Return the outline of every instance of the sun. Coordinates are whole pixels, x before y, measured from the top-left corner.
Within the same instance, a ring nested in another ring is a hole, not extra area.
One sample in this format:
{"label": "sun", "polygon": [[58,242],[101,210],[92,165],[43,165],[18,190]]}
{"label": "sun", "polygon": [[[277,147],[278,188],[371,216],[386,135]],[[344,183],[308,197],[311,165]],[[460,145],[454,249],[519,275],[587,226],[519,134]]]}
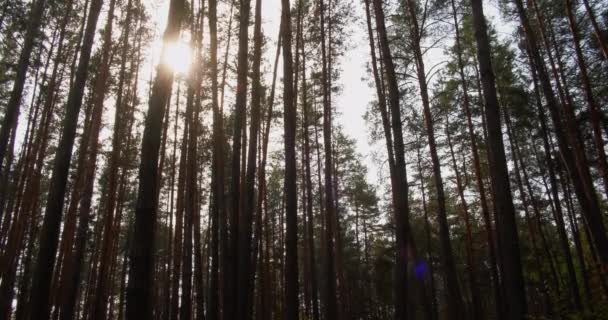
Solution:
{"label": "sun", "polygon": [[163,56],[161,61],[172,69],[175,73],[180,74],[187,74],[190,68],[191,64],[192,55],[190,46],[182,40],[178,40],[178,41],[166,43],[165,46]]}

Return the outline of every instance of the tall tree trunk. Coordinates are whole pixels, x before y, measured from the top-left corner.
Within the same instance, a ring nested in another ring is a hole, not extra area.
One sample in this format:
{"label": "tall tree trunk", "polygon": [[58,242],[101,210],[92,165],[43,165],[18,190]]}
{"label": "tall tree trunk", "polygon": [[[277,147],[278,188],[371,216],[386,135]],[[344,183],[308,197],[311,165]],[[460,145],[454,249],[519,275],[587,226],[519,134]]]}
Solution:
{"label": "tall tree trunk", "polygon": [[514,208],[510,185],[500,122],[499,106],[496,91],[495,79],[492,67],[490,44],[487,33],[487,29],[481,0],[471,0],[475,37],[477,45],[477,54],[485,104],[485,118],[487,122],[490,169],[496,219],[496,226],[500,248],[500,259],[504,290],[504,310],[506,314],[505,319],[523,319],[527,313],[527,306],[522,267]]}
{"label": "tall tree trunk", "polygon": [[449,124],[449,114],[446,118],[446,135],[451,157],[453,170],[455,174],[457,189],[461,204],[465,226],[465,244],[467,259],[467,266],[466,264],[469,285],[469,289],[471,294],[471,304],[472,302],[470,318],[474,319],[482,319],[482,309],[480,293],[477,281],[478,278],[476,268],[473,245],[469,207],[465,197],[465,190],[454,153]]}
{"label": "tall tree trunk", "polygon": [[[129,282],[127,292],[127,307],[126,311],[127,319],[132,320],[137,319],[152,320],[153,310],[152,288],[154,269],[154,245],[157,204],[156,196],[158,187],[157,179],[158,171],[158,162],[162,124],[164,109],[171,91],[173,79],[173,71],[163,61],[158,68],[150,96],[148,112],[145,122],[142,144],[141,159],[139,171],[139,186],[135,214],[134,234],[130,249],[130,255]],[[176,40],[179,34],[184,8],[183,0],[170,0],[169,13],[166,30],[163,36],[165,43]],[[165,46],[162,54],[166,54]]]}
{"label": "tall tree trunk", "polygon": [[256,0],[255,19],[253,40],[254,40],[252,75],[251,121],[250,127],[246,174],[245,181],[245,189],[243,208],[238,223],[239,230],[238,235],[238,276],[236,280],[240,287],[237,293],[236,319],[251,319],[250,307],[252,303],[250,295],[251,294],[252,276],[251,260],[252,258],[251,246],[252,236],[252,218],[255,211],[254,198],[255,192],[258,139],[258,133],[260,125],[261,86],[260,81],[260,70],[262,47],[261,12],[261,0]]}
{"label": "tall tree trunk", "polygon": [[455,29],[456,51],[458,62],[458,70],[463,93],[463,100],[462,105],[466,117],[467,125],[467,129],[471,145],[471,151],[473,158],[474,169],[477,187],[480,199],[481,211],[484,223],[486,233],[489,256],[491,266],[490,266],[494,296],[494,304],[497,318],[502,319],[504,314],[503,312],[497,262],[495,248],[495,243],[492,229],[489,209],[482,174],[479,154],[475,132],[473,125],[470,107],[470,100],[468,88],[468,84],[465,78],[464,67],[464,63],[462,55],[460,28],[455,0],[451,0]]}
{"label": "tall tree trunk", "polygon": [[[99,272],[99,280],[96,287],[94,307],[94,316],[95,320],[101,320],[106,318],[107,296],[109,278],[107,274],[110,257],[110,247],[113,240],[111,231],[113,224],[113,209],[115,200],[112,196],[113,190],[110,189],[107,205],[109,209],[103,217],[105,222],[104,227],[104,237],[101,246],[101,256]],[[107,84],[107,79],[109,75],[111,44],[112,46],[112,32],[114,16],[114,11],[116,0],[111,0],[107,19],[103,45],[101,49],[102,55],[101,67],[95,86],[96,97],[94,108],[103,109],[103,105]],[[121,111],[121,106],[117,106],[116,110],[114,134],[114,142],[123,138],[119,129],[119,121],[122,116]],[[110,184],[112,187],[112,177],[117,168],[116,160],[113,160],[114,154],[112,154],[110,162]],[[94,164],[95,159],[91,159]],[[98,115],[101,116],[101,111]],[[97,136],[97,133],[92,134]],[[97,140],[92,143],[97,143]]]}
{"label": "tall tree trunk", "polygon": [[[554,219],[556,223],[558,233],[560,240],[560,244],[566,265],[569,279],[569,287],[571,292],[571,296],[575,299],[575,304],[580,307],[581,303],[573,260],[570,250],[570,243],[566,232],[562,207],[560,199],[555,170],[555,165],[552,156],[552,149],[549,142],[548,134],[548,130],[546,118],[542,105],[536,70],[531,62],[531,71],[533,80],[535,96],[537,108],[537,112],[540,124],[540,134],[543,140],[543,144],[545,159],[549,177],[550,187],[550,191],[554,208]],[[580,267],[584,270],[584,264]],[[530,60],[532,58],[528,56]]]}
{"label": "tall tree trunk", "polygon": [[389,147],[394,148],[395,164],[395,172],[392,181],[392,193],[395,224],[396,258],[394,286],[395,293],[394,300],[395,311],[394,320],[403,320],[407,318],[407,300],[408,274],[403,270],[408,270],[408,252],[410,235],[408,193],[407,177],[406,172],[401,110],[399,103],[399,91],[395,69],[386,30],[384,13],[381,0],[373,0],[377,32],[379,37],[381,57],[383,62],[388,91],[388,99],[391,117],[394,145]]}
{"label": "tall tree trunk", "polygon": [[446,284],[447,294],[448,312],[453,315],[464,315],[465,310],[460,292],[450,237],[450,233],[447,218],[447,211],[445,201],[445,195],[442,176],[441,175],[441,168],[438,155],[428,92],[426,74],[423,58],[423,54],[420,45],[422,35],[419,30],[418,19],[416,15],[416,5],[414,0],[408,0],[407,5],[410,18],[411,28],[411,42],[416,64],[416,68],[423,108],[424,119],[433,169],[433,174],[437,197],[439,231],[441,247],[441,256]]}
{"label": "tall tree trunk", "polygon": [[45,214],[39,242],[40,246],[37,256],[33,279],[30,299],[32,308],[31,319],[47,319],[50,313],[49,298],[49,292],[51,279],[48,275],[48,270],[52,270],[54,265],[67,181],[78,119],[88,75],[88,66],[95,34],[97,21],[102,7],[103,0],[92,1],[81,51],[79,63],[74,84],[69,93],[61,138],[59,142],[53,165],[53,173],[51,179]]}
{"label": "tall tree trunk", "polygon": [[[552,285],[552,287],[559,295],[559,285],[556,273],[551,260],[545,241],[542,241],[543,236],[541,226],[533,222],[529,209],[529,203],[522,179],[523,166],[519,160],[519,155],[517,145],[514,136],[509,115],[505,107],[503,110],[511,152],[511,156],[514,164],[514,171],[517,188],[519,192],[522,203],[526,225],[527,226],[533,253],[534,265],[538,273],[540,290],[544,299],[543,304],[546,309],[545,313],[552,315],[553,306],[549,294],[548,285]],[[551,284],[548,283],[542,261],[543,257],[550,266]],[[543,250],[540,249],[537,236],[540,235],[543,245]],[[534,197],[528,188],[529,197]],[[534,200],[532,199],[532,206],[535,207]],[[537,209],[534,207],[535,213]]]}
{"label": "tall tree trunk", "polygon": [[572,108],[568,103],[563,106],[565,115],[565,131],[562,125],[562,115],[558,107],[554,92],[539,49],[534,31],[526,14],[524,6],[521,0],[515,0],[517,9],[526,37],[528,47],[540,81],[544,96],[552,118],[560,152],[575,188],[575,191],[585,217],[589,225],[593,241],[597,247],[604,269],[608,263],[608,238],[603,224],[597,196],[591,178],[584,150],[577,137],[575,121]]}
{"label": "tall tree trunk", "polygon": [[605,32],[601,29],[598,23],[593,9],[588,0],[583,0],[583,3],[587,12],[593,28],[594,34],[599,44],[605,59],[608,60],[608,45],[604,37]]}
{"label": "tall tree trunk", "polygon": [[284,112],[284,124],[285,172],[286,232],[286,237],[285,246],[286,250],[284,280],[285,278],[285,292],[284,296],[285,310],[285,319],[294,320],[298,319],[299,312],[298,285],[298,250],[297,246],[298,242],[297,211],[297,197],[296,182],[297,176],[295,142],[296,129],[297,125],[296,120],[296,106],[294,103],[294,91],[292,49],[291,9],[289,0],[281,0],[282,9],[281,18],[283,57],[283,78],[284,90],[283,94]]}
{"label": "tall tree trunk", "polygon": [[310,286],[312,306],[312,320],[320,320],[318,294],[317,271],[316,255],[314,239],[313,198],[312,190],[313,186],[311,170],[311,159],[310,152],[309,113],[308,90],[306,76],[306,53],[302,28],[301,27],[299,36],[302,43],[301,49],[302,63],[302,86],[301,91],[302,93],[304,137],[304,149],[305,183],[306,201],[307,237],[307,254],[310,271]]}
{"label": "tall tree trunk", "polygon": [[219,314],[218,308],[219,304],[219,278],[218,280],[220,262],[219,255],[219,227],[220,219],[224,214],[224,205],[223,145],[224,141],[223,134],[223,117],[218,103],[217,54],[217,0],[209,0],[208,23],[209,23],[210,43],[209,63],[211,82],[212,110],[213,114],[213,144],[212,177],[211,185],[212,189],[212,196],[210,208],[211,230],[211,245],[210,250],[211,264],[207,310],[207,319],[212,320],[219,320]]}
{"label": "tall tree trunk", "polygon": [[[593,140],[597,149],[598,157],[598,165],[602,178],[604,191],[608,197],[608,164],[605,151],[600,122],[602,116],[601,111],[594,97],[592,88],[589,77],[585,60],[580,42],[580,37],[577,23],[575,15],[573,11],[573,5],[571,0],[566,0],[565,6],[569,24],[573,39],[577,62],[580,70],[580,75],[586,102],[588,106],[589,117],[590,125],[592,129],[593,136]],[[577,304],[580,308],[580,301],[576,300]]]}
{"label": "tall tree trunk", "polygon": [[435,274],[433,264],[430,221],[429,222],[426,194],[426,190],[424,182],[424,175],[422,167],[422,162],[420,148],[421,142],[419,137],[417,143],[417,168],[420,179],[420,187],[422,202],[425,224],[424,229],[425,227],[426,252],[429,276],[429,284],[431,292],[432,310],[428,318],[434,320],[438,318],[437,310],[438,306],[437,297],[437,292],[434,278]]}
{"label": "tall tree trunk", "polygon": [[232,205],[230,209],[230,243],[228,257],[228,270],[225,270],[224,281],[224,315],[226,320],[235,320],[237,310],[237,299],[238,289],[237,276],[240,267],[238,264],[238,239],[241,196],[241,157],[244,127],[246,116],[246,106],[248,82],[247,76],[248,70],[248,32],[250,12],[250,0],[239,0],[239,43],[237,57],[237,79],[235,112],[232,151],[230,196]]}
{"label": "tall tree trunk", "polygon": [[328,74],[328,54],[326,48],[325,21],[325,5],[324,0],[320,0],[319,5],[319,11],[320,17],[322,68],[321,85],[323,100],[323,141],[325,157],[324,168],[324,182],[325,210],[325,259],[326,269],[325,273],[326,279],[326,305],[325,316],[329,319],[339,319],[337,295],[336,273],[335,266],[335,246],[334,241],[336,212],[333,189],[333,178],[332,174],[333,166],[333,160],[331,136],[332,132],[331,117],[330,91],[328,79],[332,76]]}
{"label": "tall tree trunk", "polygon": [[[265,121],[264,132],[262,136],[261,151],[262,157],[258,174],[259,187],[257,209],[259,213],[264,209],[265,248],[264,275],[266,279],[263,280],[267,292],[261,291],[269,305],[272,302],[273,288],[270,284],[271,276],[270,264],[269,259],[270,259],[271,227],[269,226],[270,220],[268,211],[266,187],[266,165],[271,123],[273,116],[273,109],[274,105],[278,64],[282,43],[282,29],[281,26],[277,40],[277,48],[275,54],[272,81],[270,94],[268,98],[268,106],[267,115]],[[264,307],[267,317],[262,319],[272,319],[272,308],[268,305]]]}
{"label": "tall tree trunk", "polygon": [[[173,235],[172,263],[171,288],[170,319],[177,320],[179,316],[179,284],[181,272],[182,252],[183,217],[183,210],[184,206],[183,201],[183,190],[185,182],[186,159],[187,145],[185,139],[182,139],[180,146],[180,159],[178,172],[177,191],[175,210],[175,223]],[[178,82],[177,92],[175,100],[176,108],[175,112],[174,137],[174,149],[177,142],[177,133],[179,120],[179,111],[180,99],[181,83]],[[184,122],[182,134],[187,134],[187,121]],[[172,211],[173,209],[173,202],[172,205]]]}
{"label": "tall tree trunk", "polygon": [[196,197],[198,193],[197,182],[197,153],[198,119],[198,111],[194,101],[194,97],[198,84],[195,73],[197,71],[193,68],[190,73],[187,92],[186,126],[188,134],[184,134],[184,140],[183,142],[186,146],[185,162],[186,166],[185,170],[184,201],[183,246],[182,255],[176,258],[183,259],[182,269],[180,319],[181,320],[190,320],[192,316],[192,256],[193,248],[192,244],[193,236],[192,232],[195,212],[197,210]]}
{"label": "tall tree trunk", "polygon": [[38,0],[31,3],[31,7],[28,19],[28,23],[17,65],[15,78],[9,100],[6,106],[5,112],[0,131],[0,167],[1,169],[7,150],[10,154],[13,151],[6,148],[9,146],[9,141],[13,128],[17,127],[17,123],[19,114],[19,110],[31,56],[34,47],[39,34],[45,8],[46,0]]}

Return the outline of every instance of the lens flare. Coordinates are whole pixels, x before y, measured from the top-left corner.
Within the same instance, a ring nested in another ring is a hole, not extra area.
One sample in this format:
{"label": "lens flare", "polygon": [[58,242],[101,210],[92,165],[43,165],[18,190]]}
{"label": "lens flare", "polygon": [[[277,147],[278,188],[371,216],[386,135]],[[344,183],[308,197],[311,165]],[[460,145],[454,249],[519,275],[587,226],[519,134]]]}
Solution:
{"label": "lens flare", "polygon": [[191,49],[188,45],[181,41],[178,41],[165,44],[164,55],[163,53],[162,62],[167,65],[176,73],[181,74],[185,74],[189,71],[191,63],[192,54]]}

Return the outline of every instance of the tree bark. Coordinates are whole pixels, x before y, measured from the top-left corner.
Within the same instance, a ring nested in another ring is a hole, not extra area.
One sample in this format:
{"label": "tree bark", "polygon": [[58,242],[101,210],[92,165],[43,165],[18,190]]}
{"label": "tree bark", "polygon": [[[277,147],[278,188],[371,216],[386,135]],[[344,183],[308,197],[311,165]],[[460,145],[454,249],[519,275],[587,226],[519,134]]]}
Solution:
{"label": "tree bark", "polygon": [[285,199],[286,209],[285,213],[286,227],[286,235],[285,246],[286,250],[284,280],[285,278],[285,292],[284,296],[285,310],[285,319],[292,320],[298,319],[298,308],[299,304],[298,293],[298,250],[297,245],[298,241],[297,210],[297,194],[296,183],[297,175],[295,146],[296,126],[296,106],[294,102],[294,91],[292,46],[291,9],[289,0],[281,0],[281,19],[283,56],[283,80],[284,128],[285,174]]}
{"label": "tree bark", "polygon": [[333,160],[331,136],[332,132],[330,95],[329,80],[331,76],[328,72],[328,54],[326,48],[325,21],[325,5],[323,0],[320,0],[319,5],[320,18],[322,67],[321,86],[323,98],[323,142],[325,158],[324,167],[325,220],[325,258],[326,270],[325,274],[326,278],[326,305],[325,316],[329,319],[339,319],[340,315],[338,311],[337,288],[336,279],[335,256],[336,249],[334,241],[334,236],[336,233],[335,227],[336,211],[333,188],[334,181],[333,172]]}
{"label": "tree bark", "polygon": [[[142,144],[141,157],[139,172],[139,186],[135,214],[134,234],[130,249],[130,257],[129,280],[127,292],[127,302],[126,315],[129,320],[141,319],[146,320],[152,320],[153,310],[152,288],[154,269],[154,243],[157,206],[156,196],[158,187],[157,179],[161,129],[164,111],[173,81],[173,71],[162,62],[158,68],[150,96],[148,113],[145,122]],[[174,41],[179,34],[184,8],[183,0],[171,0],[167,25],[164,36],[165,42]]]}
{"label": "tree bark", "polygon": [[454,153],[449,124],[449,114],[446,118],[446,135],[452,162],[452,166],[455,176],[457,189],[461,204],[465,226],[465,247],[467,258],[467,263],[466,267],[468,276],[469,288],[471,295],[471,313],[470,317],[473,319],[482,319],[482,308],[479,288],[477,282],[478,278],[476,268],[473,245],[469,207],[465,197],[464,191],[465,192],[462,180]]}
{"label": "tree bark", "polygon": [[223,134],[223,117],[218,104],[217,53],[217,0],[209,0],[208,20],[210,37],[209,70],[211,81],[211,90],[213,121],[213,132],[212,179],[211,183],[212,189],[212,196],[210,208],[211,230],[211,245],[210,250],[211,264],[207,310],[207,319],[211,320],[215,320],[219,319],[219,278],[218,280],[220,263],[219,254],[219,225],[223,220],[219,221],[224,215],[224,202],[223,145],[224,141]]}
{"label": "tree bark", "polygon": [[308,90],[306,76],[306,53],[302,28],[301,27],[299,36],[302,43],[301,49],[302,63],[302,86],[301,90],[302,94],[303,114],[304,156],[305,176],[306,208],[306,218],[307,222],[306,226],[307,230],[307,254],[310,271],[310,287],[312,306],[312,320],[320,320],[318,296],[317,269],[316,256],[314,239],[313,198],[312,190],[313,186],[311,168],[309,120],[309,113]]}
{"label": "tree bark", "polygon": [[477,54],[485,104],[485,118],[487,122],[488,140],[491,180],[493,188],[493,196],[496,213],[496,227],[500,245],[500,259],[505,297],[504,309],[506,314],[505,319],[523,319],[527,313],[527,306],[522,267],[514,208],[510,185],[500,122],[499,106],[496,91],[495,79],[492,67],[490,44],[487,33],[487,29],[481,0],[471,0],[473,12],[473,21],[477,46]]}
{"label": "tree bark", "polygon": [[239,244],[238,249],[239,253],[238,258],[238,275],[237,282],[240,287],[237,293],[236,318],[246,320],[251,319],[250,307],[252,303],[250,298],[252,282],[252,270],[251,266],[252,254],[251,246],[252,238],[252,221],[255,210],[254,200],[256,179],[257,161],[256,161],[258,145],[258,133],[260,125],[260,114],[261,96],[260,69],[262,49],[261,10],[261,0],[256,0],[254,32],[253,38],[254,42],[253,56],[252,75],[251,122],[249,136],[249,145],[248,149],[246,175],[244,183],[245,187],[243,210],[240,216],[238,238]]}
{"label": "tree bark", "polygon": [[4,116],[0,130],[0,168],[1,168],[6,154],[13,151],[6,148],[9,146],[9,139],[13,130],[17,125],[20,104],[30,61],[30,57],[38,37],[47,0],[37,0],[31,4],[32,6],[29,14],[27,27],[24,40],[16,69],[17,71],[8,103],[6,107]]}
{"label": "tree bark", "polygon": [[467,125],[467,129],[471,145],[471,150],[477,187],[480,199],[481,211],[485,227],[490,263],[490,267],[492,279],[492,285],[494,293],[494,303],[497,318],[502,319],[504,314],[503,311],[496,255],[495,248],[495,244],[487,198],[482,175],[479,153],[470,107],[470,100],[467,82],[465,78],[463,57],[462,52],[460,30],[456,6],[454,0],[451,1],[455,28],[456,50],[458,64],[458,68],[463,94],[463,99],[462,106],[466,117]]}
{"label": "tree bark", "polygon": [[583,0],[583,3],[587,12],[593,28],[594,34],[599,44],[605,59],[608,60],[608,45],[605,40],[604,36],[605,32],[601,29],[597,21],[594,11],[589,2],[589,0]]}
{"label": "tree bark", "polygon": [[[608,164],[605,151],[600,122],[602,115],[599,107],[594,96],[587,69],[587,67],[580,42],[580,37],[575,15],[573,11],[573,5],[571,0],[566,0],[565,6],[570,29],[572,34],[575,51],[585,98],[588,108],[590,125],[592,129],[593,136],[593,140],[597,149],[598,157],[598,165],[600,173],[602,177],[604,191],[608,197]],[[576,303],[580,308],[580,299]]]}
{"label": "tree bark", "polygon": [[597,248],[602,262],[605,268],[608,261],[608,238],[602,220],[601,212],[590,174],[582,144],[578,140],[572,107],[564,104],[565,130],[562,126],[562,115],[558,107],[550,80],[540,53],[534,31],[527,16],[521,0],[516,0],[517,11],[524,29],[529,50],[538,75],[543,93],[552,118],[560,152],[575,188],[575,192],[582,208],[583,213],[589,225],[593,240]]}
{"label": "tree bark", "polygon": [[394,320],[403,320],[407,318],[407,291],[408,283],[407,274],[402,270],[408,270],[408,252],[410,245],[409,241],[410,237],[408,190],[404,151],[403,133],[399,100],[399,89],[386,29],[384,13],[381,0],[372,0],[376,19],[376,26],[379,38],[381,57],[383,62],[387,85],[393,138],[394,138],[394,147],[395,165],[395,171],[392,188],[392,193],[395,224],[396,258],[394,285],[395,294],[394,299],[395,313]]}
{"label": "tree bark", "polygon": [[47,274],[48,270],[52,270],[55,262],[55,256],[57,245],[69,169],[79,113],[81,108],[88,72],[88,67],[95,34],[96,25],[103,2],[103,0],[93,0],[91,5],[75,80],[68,97],[61,138],[58,145],[53,165],[53,171],[51,179],[45,214],[40,236],[40,246],[37,256],[33,279],[30,299],[32,308],[31,319],[47,319],[50,313],[49,294],[51,278]]}
{"label": "tree bark", "polygon": [[[531,57],[528,55],[530,62],[537,108],[537,112],[540,125],[540,134],[543,140],[543,146],[546,164],[548,172],[550,185],[550,192],[554,209],[554,219],[556,223],[558,233],[560,240],[560,244],[566,265],[569,279],[569,286],[572,298],[573,297],[578,308],[582,307],[576,278],[576,274],[571,253],[569,240],[566,232],[562,207],[560,199],[555,170],[555,165],[552,158],[552,149],[549,142],[548,134],[548,130],[546,118],[542,105],[536,70],[531,61]],[[584,264],[580,266],[584,271]]]}
{"label": "tree bark", "polygon": [[409,13],[411,26],[411,31],[410,38],[416,64],[416,68],[423,108],[424,119],[433,169],[433,174],[437,196],[439,232],[441,247],[441,258],[444,269],[447,293],[448,313],[455,315],[464,315],[465,310],[462,299],[458,281],[450,237],[450,233],[447,218],[447,211],[445,203],[445,194],[442,175],[441,174],[441,167],[438,155],[428,92],[427,82],[422,51],[420,47],[421,37],[418,21],[416,14],[416,6],[414,0],[408,0],[407,5]]}

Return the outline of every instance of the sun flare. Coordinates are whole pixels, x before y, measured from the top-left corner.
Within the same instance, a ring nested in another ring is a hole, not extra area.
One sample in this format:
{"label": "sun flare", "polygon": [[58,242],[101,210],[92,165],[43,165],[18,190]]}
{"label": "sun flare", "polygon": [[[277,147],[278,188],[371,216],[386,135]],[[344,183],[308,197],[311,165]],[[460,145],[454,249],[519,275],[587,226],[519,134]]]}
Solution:
{"label": "sun flare", "polygon": [[190,46],[180,40],[175,42],[167,43],[165,46],[165,50],[162,59],[163,63],[169,66],[175,73],[182,74],[186,74],[189,70],[191,64],[191,60],[192,56]]}

